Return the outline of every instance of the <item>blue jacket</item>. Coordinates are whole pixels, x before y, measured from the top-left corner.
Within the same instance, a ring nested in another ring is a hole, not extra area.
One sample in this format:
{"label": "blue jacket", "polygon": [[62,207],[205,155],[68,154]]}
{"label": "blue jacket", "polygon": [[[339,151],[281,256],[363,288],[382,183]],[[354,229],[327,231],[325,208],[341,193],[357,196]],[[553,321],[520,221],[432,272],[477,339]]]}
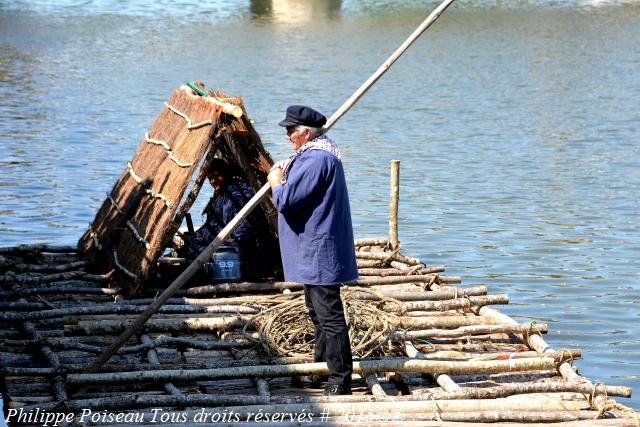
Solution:
{"label": "blue jacket", "polygon": [[[260,217],[257,209],[244,220],[240,224],[230,236],[228,240],[240,249],[242,256],[243,276],[247,279],[259,279],[277,269],[276,264],[277,252],[273,250],[275,246],[270,239],[268,226],[265,220]],[[201,249],[210,243],[217,235],[237,214],[251,198],[254,194],[252,188],[246,183],[233,179],[222,188],[216,192],[205,208],[204,212],[207,216],[205,224],[195,232],[196,242]]]}
{"label": "blue jacket", "polygon": [[[253,195],[254,193],[250,186],[243,182],[232,180],[212,197],[203,212],[207,215],[206,222],[201,228],[196,231],[196,236],[201,246],[205,246],[213,240],[217,235],[236,215]],[[255,244],[255,237],[257,226],[257,222],[253,215],[242,221],[229,238],[241,246],[246,246],[251,243]]]}
{"label": "blue jacket", "polygon": [[353,232],[346,182],[342,162],[326,150],[304,150],[285,171],[286,182],[281,186],[276,186],[273,190],[273,202],[279,213],[278,221],[279,239],[285,280],[299,283],[317,285],[326,285],[352,281],[358,278],[355,255]]}

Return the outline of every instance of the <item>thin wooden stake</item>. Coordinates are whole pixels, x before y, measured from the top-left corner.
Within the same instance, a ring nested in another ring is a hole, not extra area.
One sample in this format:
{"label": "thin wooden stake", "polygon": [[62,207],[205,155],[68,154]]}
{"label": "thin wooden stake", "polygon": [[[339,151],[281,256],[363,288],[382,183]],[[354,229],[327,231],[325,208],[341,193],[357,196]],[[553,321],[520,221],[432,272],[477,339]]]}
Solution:
{"label": "thin wooden stake", "polygon": [[392,251],[393,250],[397,249],[399,244],[398,237],[398,216],[399,194],[400,164],[400,160],[391,160],[390,165],[390,188],[389,211],[389,243]]}

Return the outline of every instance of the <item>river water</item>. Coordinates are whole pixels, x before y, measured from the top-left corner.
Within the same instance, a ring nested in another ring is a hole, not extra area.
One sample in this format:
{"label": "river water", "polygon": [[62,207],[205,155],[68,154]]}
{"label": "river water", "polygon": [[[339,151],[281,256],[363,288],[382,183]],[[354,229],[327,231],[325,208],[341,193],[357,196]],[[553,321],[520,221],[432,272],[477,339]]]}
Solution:
{"label": "river water", "polygon": [[[356,237],[384,236],[387,232],[389,160],[401,159],[400,239],[406,253],[420,258],[428,265],[446,264],[448,274],[462,276],[464,285],[488,285],[492,293],[509,293],[510,305],[498,308],[522,322],[549,323],[550,331],[545,338],[554,348],[581,348],[586,359],[576,363],[581,373],[594,381],[634,387],[635,397],[618,401],[640,410],[640,228],[638,222],[640,211],[640,1],[461,1],[455,3],[330,132],[343,149]],[[28,243],[75,244],[173,89],[187,80],[200,79],[209,87],[242,96],[257,129],[275,160],[289,155],[289,145],[277,124],[288,104],[307,103],[330,115],[367,79],[437,5],[432,2],[379,0],[255,1],[23,1],[2,0],[0,10],[0,246]]]}

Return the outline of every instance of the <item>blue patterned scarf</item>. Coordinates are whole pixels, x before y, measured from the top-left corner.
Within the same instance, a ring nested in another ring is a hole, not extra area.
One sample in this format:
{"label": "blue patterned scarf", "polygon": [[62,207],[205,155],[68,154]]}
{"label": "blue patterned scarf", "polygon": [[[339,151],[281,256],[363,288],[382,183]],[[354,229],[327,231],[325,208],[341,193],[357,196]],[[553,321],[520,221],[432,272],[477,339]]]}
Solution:
{"label": "blue patterned scarf", "polygon": [[325,135],[321,135],[309,141],[302,146],[289,158],[285,162],[283,168],[283,183],[286,182],[286,178],[289,170],[294,161],[307,150],[322,150],[328,152],[341,161],[341,154],[339,149],[335,142],[333,141]]}

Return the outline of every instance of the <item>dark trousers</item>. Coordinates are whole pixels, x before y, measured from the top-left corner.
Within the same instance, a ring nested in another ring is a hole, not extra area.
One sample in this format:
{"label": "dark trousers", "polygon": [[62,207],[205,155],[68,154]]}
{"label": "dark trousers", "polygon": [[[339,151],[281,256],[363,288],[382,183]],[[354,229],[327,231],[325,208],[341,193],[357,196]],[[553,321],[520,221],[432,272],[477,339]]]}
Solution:
{"label": "dark trousers", "polygon": [[347,328],[340,293],[341,284],[333,285],[308,285],[304,284],[305,302],[315,330],[315,348],[314,361],[319,362],[326,362],[330,371],[328,384],[339,384],[350,387],[353,362]]}

